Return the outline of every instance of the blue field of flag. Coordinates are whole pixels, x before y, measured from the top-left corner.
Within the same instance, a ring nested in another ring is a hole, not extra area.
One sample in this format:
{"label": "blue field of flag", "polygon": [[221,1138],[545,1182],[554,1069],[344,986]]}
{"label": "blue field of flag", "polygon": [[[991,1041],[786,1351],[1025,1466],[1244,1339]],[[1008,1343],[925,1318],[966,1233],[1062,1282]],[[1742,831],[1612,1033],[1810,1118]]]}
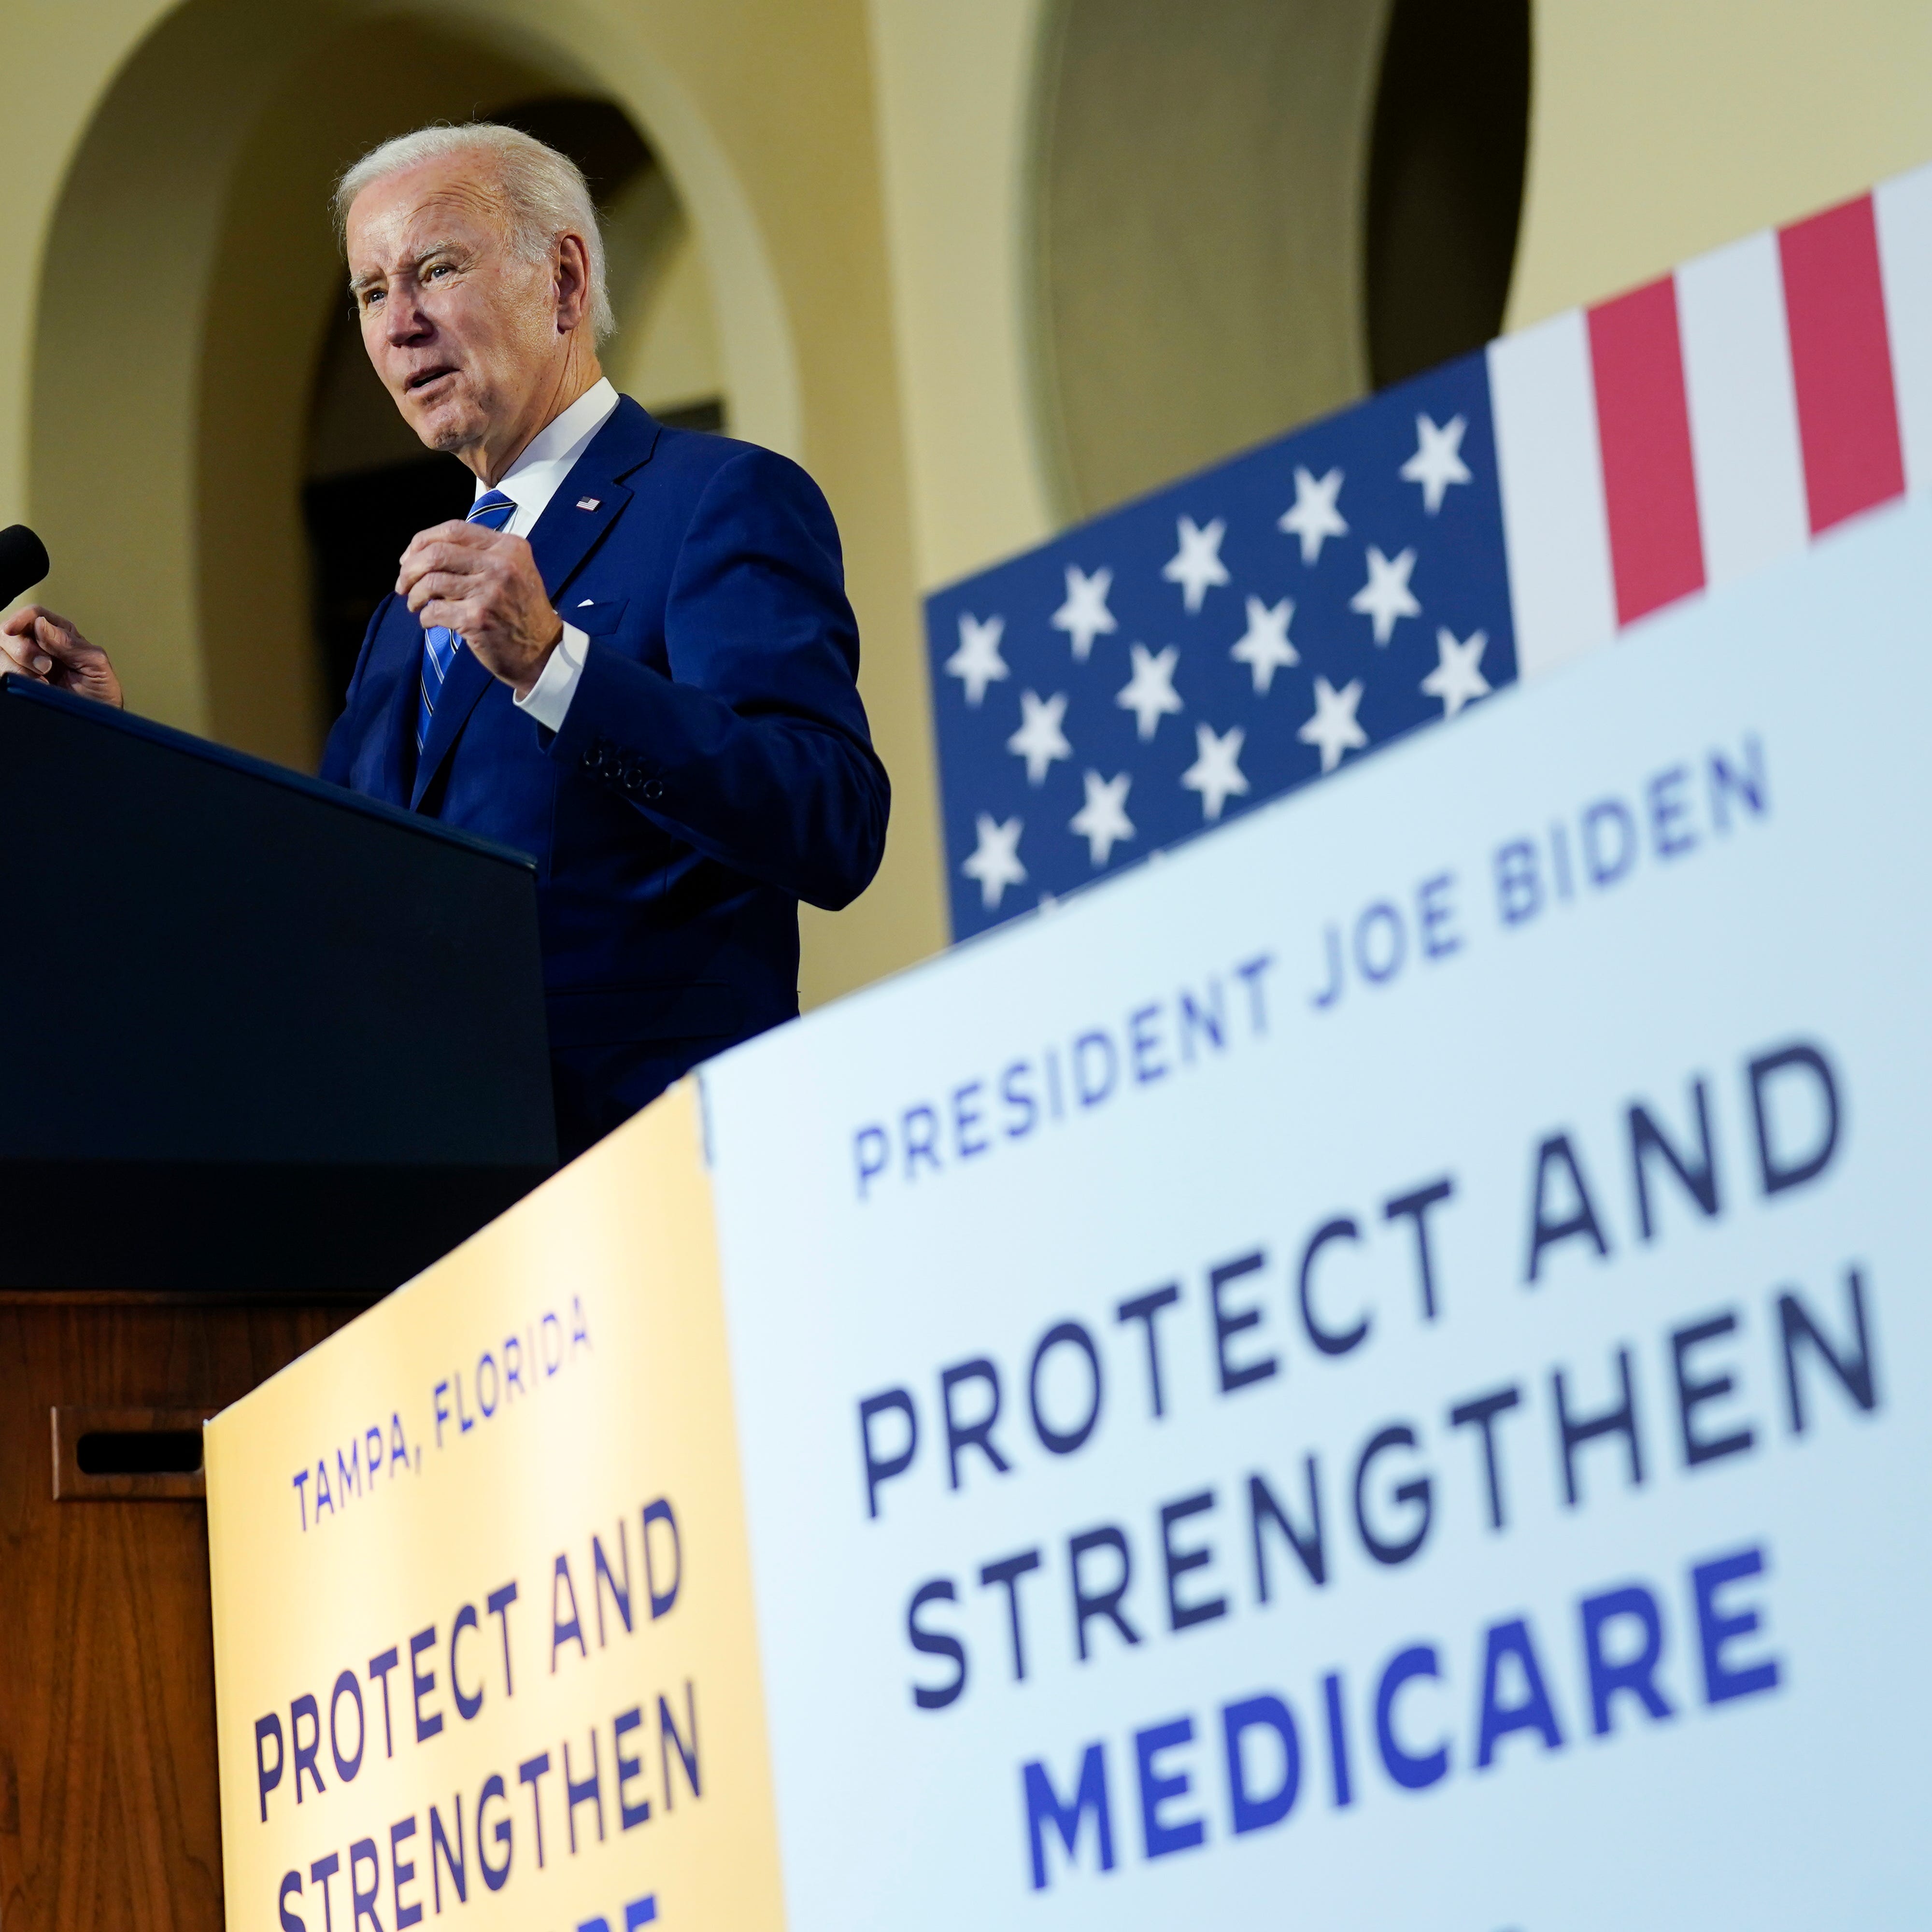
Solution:
{"label": "blue field of flag", "polygon": [[1421,724],[1452,716],[1516,676],[1486,361],[1480,352],[1070,531],[1045,546],[932,595],[926,609],[954,938],[962,939],[1318,776]]}

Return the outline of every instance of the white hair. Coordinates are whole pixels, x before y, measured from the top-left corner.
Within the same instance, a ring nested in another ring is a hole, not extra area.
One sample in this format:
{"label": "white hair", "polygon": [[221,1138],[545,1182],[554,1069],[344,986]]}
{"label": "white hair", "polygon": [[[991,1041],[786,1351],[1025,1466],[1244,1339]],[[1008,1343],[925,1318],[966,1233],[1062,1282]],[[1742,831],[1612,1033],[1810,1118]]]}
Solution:
{"label": "white hair", "polygon": [[560,237],[568,232],[580,236],[586,250],[590,274],[589,315],[596,340],[602,340],[616,326],[608,294],[604,246],[585,176],[567,156],[515,128],[490,122],[460,124],[436,124],[388,140],[364,154],[344,172],[336,184],[332,202],[338,243],[344,242],[349,208],[367,187],[428,161],[473,158],[487,163],[506,205],[512,246],[528,260],[543,262]]}

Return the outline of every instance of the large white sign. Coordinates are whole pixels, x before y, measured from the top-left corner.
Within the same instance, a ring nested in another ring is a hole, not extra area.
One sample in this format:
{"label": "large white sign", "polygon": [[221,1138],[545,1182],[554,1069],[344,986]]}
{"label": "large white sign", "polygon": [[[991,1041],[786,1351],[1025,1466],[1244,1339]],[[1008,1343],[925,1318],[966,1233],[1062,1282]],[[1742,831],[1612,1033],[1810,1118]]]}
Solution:
{"label": "large white sign", "polygon": [[1874,517],[1754,584],[1663,618],[1620,646],[1109,886],[726,1058],[704,1075],[790,1923],[795,1930],[1244,1924],[1460,1929],[1920,1924],[1932,1889],[1929,1371],[1932,1371],[1932,1082],[1927,853],[1932,850],[1932,514],[1918,503]]}

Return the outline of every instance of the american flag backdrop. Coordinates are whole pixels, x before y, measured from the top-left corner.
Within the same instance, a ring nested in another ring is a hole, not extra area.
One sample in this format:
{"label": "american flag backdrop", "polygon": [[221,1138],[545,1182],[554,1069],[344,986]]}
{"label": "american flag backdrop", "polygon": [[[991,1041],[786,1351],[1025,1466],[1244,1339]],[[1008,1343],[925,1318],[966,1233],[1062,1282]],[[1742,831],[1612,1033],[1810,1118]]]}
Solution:
{"label": "american flag backdrop", "polygon": [[1846,518],[1932,483],[1932,167],[1786,228],[1756,235],[1593,308],[1570,311],[1091,522],[927,599],[928,634],[954,938],[968,937],[1326,773],[1418,725],[1453,718],[1497,688],[1596,646],[1653,611],[1798,550]]}

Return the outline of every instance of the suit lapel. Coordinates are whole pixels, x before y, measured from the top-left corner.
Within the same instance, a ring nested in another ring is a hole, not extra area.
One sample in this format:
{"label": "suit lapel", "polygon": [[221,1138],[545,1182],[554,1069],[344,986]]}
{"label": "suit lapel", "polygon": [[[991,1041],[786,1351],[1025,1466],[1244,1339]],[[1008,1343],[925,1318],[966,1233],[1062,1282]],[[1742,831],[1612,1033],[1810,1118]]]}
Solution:
{"label": "suit lapel", "polygon": [[358,718],[364,720],[348,784],[353,788],[400,808],[409,802],[415,766],[414,739],[421,657],[421,631],[400,599],[392,598],[382,614],[363,680],[369,708],[357,706]]}
{"label": "suit lapel", "polygon": [[[629,498],[630,492],[608,477],[583,477],[586,456],[558,490],[530,537],[532,554],[553,604],[561,596],[566,585]],[[594,511],[578,508],[580,502],[595,502]],[[594,486],[587,490],[581,486],[586,480]]]}
{"label": "suit lapel", "polygon": [[661,426],[628,398],[620,398],[617,409],[556,491],[530,538],[532,552],[549,595],[554,602],[632,496],[620,480],[650,459]]}
{"label": "suit lapel", "polygon": [[495,680],[466,646],[456,652],[438,698],[425,742],[418,758],[410,802],[412,810],[419,807],[424,795],[478,701]]}
{"label": "suit lapel", "polygon": [[[660,427],[638,404],[621,397],[616,410],[554,494],[529,538],[534,560],[553,604],[627,502],[632,494],[618,479],[650,460]],[[417,766],[410,794],[411,808],[417,808],[470,714],[494,678],[466,647],[458,652],[443,687]],[[407,730],[412,734],[416,679],[408,681],[412,706]]]}

